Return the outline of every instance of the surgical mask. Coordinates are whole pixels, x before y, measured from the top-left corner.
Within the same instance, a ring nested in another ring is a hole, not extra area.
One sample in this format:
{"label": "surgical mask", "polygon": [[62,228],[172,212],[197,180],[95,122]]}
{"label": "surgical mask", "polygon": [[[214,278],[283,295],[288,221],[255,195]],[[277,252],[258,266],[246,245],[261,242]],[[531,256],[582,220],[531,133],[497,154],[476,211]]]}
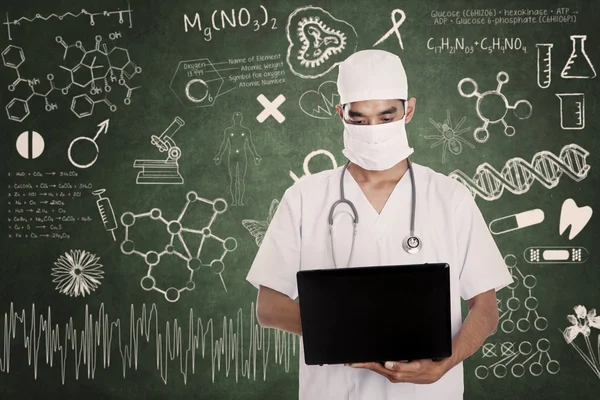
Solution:
{"label": "surgical mask", "polygon": [[379,171],[388,169],[409,156],[415,151],[409,146],[405,126],[405,116],[400,120],[389,123],[370,125],[361,125],[349,124],[344,121],[344,147],[343,154],[353,163],[367,170],[375,170]]}

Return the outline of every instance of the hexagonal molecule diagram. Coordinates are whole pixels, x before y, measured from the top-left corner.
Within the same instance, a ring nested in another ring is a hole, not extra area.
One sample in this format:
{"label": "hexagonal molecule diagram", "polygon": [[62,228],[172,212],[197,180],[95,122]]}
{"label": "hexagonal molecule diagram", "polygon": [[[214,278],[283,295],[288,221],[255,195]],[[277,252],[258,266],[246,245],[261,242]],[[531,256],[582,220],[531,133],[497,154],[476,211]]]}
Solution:
{"label": "hexagonal molecule diagram", "polygon": [[[483,121],[483,125],[475,129],[473,133],[474,138],[477,142],[482,143],[486,142],[489,138],[489,133],[488,128],[489,124],[495,124],[501,122],[504,126],[504,132],[506,136],[513,136],[516,132],[514,127],[509,125],[505,119],[510,108],[518,119],[526,119],[530,117],[532,113],[532,105],[526,100],[519,100],[511,106],[507,99],[501,91],[503,85],[509,81],[509,76],[506,72],[500,71],[496,77],[498,84],[497,88],[483,93],[479,93],[477,84],[472,78],[464,78],[458,84],[458,90],[461,96],[467,98],[477,96],[476,110],[478,117]],[[517,113],[517,108],[522,104],[527,107],[529,111],[525,115],[521,116]],[[468,82],[473,86],[472,92],[468,93],[464,92],[463,85]]]}
{"label": "hexagonal molecule diagram", "polygon": [[[234,251],[237,247],[237,242],[234,237],[220,238],[214,234],[211,227],[219,214],[223,214],[227,209],[227,204],[224,199],[218,198],[212,201],[199,197],[196,192],[191,191],[186,194],[187,201],[179,215],[175,220],[164,219],[162,211],[158,208],[154,208],[150,211],[142,214],[124,213],[121,217],[121,222],[125,228],[125,238],[121,245],[121,251],[127,255],[136,254],[144,259],[148,267],[147,273],[140,281],[141,287],[147,291],[156,291],[164,295],[166,300],[170,302],[175,302],[179,299],[182,292],[194,290],[196,285],[194,278],[196,274],[205,269],[209,269],[219,276],[226,292],[226,286],[222,276],[225,266],[223,260],[227,253]],[[152,251],[142,252],[136,249],[136,245],[130,238],[130,230],[140,218],[150,218],[164,223],[170,239],[162,251]],[[182,273],[189,273],[189,278],[183,287],[165,287],[153,276],[153,271],[158,268],[162,258],[168,255],[173,255],[181,259]],[[199,229],[188,228],[182,225],[182,221],[191,204],[195,202],[201,202],[212,206],[213,213],[207,225]],[[220,257],[207,262],[203,260],[202,251],[208,239],[212,239],[221,243],[223,251]],[[200,237],[198,248],[194,249],[184,240],[183,233],[191,234]],[[180,245],[183,250],[182,252],[177,250],[176,244]]]}
{"label": "hexagonal molecule diagram", "polygon": [[[59,35],[55,39],[57,43],[62,45],[64,50],[60,70],[55,72],[64,76],[62,85],[57,82],[56,75],[51,73],[46,75],[46,82],[42,82],[39,77],[27,78],[21,75],[20,67],[26,60],[24,51],[21,47],[10,45],[6,47],[2,53],[2,60],[5,67],[14,69],[16,76],[15,81],[7,87],[12,92],[21,85],[26,86],[28,95],[24,98],[14,97],[5,107],[8,118],[13,121],[20,122],[24,121],[30,113],[29,101],[36,96],[44,98],[46,112],[57,110],[59,106],[51,101],[50,96],[54,91],[66,96],[72,91],[80,91],[71,98],[70,109],[79,119],[92,115],[96,104],[103,103],[113,112],[117,110],[117,106],[109,100],[108,95],[116,83],[127,90],[123,101],[124,105],[131,105],[132,91],[140,87],[130,86],[130,81],[143,70],[131,61],[128,50],[114,45],[110,50],[100,35],[95,37],[95,47],[87,51],[80,40],[69,46]],[[118,39],[121,35],[117,32],[109,35],[110,40]]]}

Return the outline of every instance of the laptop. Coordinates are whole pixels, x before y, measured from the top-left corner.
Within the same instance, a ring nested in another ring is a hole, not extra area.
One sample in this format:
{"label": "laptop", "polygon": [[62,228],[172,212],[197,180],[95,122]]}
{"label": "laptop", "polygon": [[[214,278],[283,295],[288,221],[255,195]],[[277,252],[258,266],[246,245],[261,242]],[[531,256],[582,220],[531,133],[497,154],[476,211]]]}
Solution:
{"label": "laptop", "polygon": [[332,269],[301,270],[297,272],[299,303],[305,360],[306,365],[326,365],[361,362],[409,361],[420,359],[442,359],[452,355],[450,292],[450,266],[446,263],[428,263],[426,264],[394,265]]}

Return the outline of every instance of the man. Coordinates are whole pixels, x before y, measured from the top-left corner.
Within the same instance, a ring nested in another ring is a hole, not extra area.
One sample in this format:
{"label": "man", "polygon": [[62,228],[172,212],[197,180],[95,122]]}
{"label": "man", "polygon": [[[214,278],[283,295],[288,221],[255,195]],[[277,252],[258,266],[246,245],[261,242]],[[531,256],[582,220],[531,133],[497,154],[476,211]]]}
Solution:
{"label": "man", "polygon": [[241,112],[234,112],[232,119],[234,124],[224,130],[223,140],[218,153],[214,158],[216,165],[219,165],[226,150],[229,148],[228,157],[228,168],[230,180],[230,191],[232,198],[231,206],[244,206],[243,202],[245,191],[245,180],[248,162],[247,157],[246,148],[248,148],[252,154],[256,165],[260,164],[261,158],[257,152],[251,137],[251,130],[241,124],[242,118]]}
{"label": "man", "polygon": [[[406,363],[401,362],[371,363],[352,365],[307,366],[304,362],[302,341],[300,351],[299,393],[301,400],[325,399],[382,400],[386,399],[455,400],[463,398],[463,360],[475,353],[497,325],[498,315],[495,291],[511,283],[512,278],[477,206],[469,190],[458,182],[423,166],[411,163],[415,176],[416,206],[415,235],[422,239],[421,252],[412,255],[403,250],[402,243],[410,228],[412,190],[407,158],[414,150],[408,146],[405,126],[414,116],[416,100],[408,97],[407,81],[401,60],[393,54],[378,50],[363,50],[352,55],[339,66],[338,87],[341,105],[336,108],[344,126],[344,154],[350,162],[344,178],[345,196],[354,203],[360,216],[354,252],[350,252],[352,230],[351,219],[341,208],[334,218],[335,251],[330,246],[328,215],[331,205],[339,199],[342,167],[305,177],[287,189],[265,235],[247,278],[258,289],[257,315],[260,325],[302,335],[297,298],[296,272],[300,269],[334,268],[333,254],[339,267],[346,267],[350,254],[349,267],[361,266],[447,262],[451,269],[451,314],[453,341],[452,356],[441,361],[419,360]],[[469,312],[463,324],[460,297],[468,301]]]}

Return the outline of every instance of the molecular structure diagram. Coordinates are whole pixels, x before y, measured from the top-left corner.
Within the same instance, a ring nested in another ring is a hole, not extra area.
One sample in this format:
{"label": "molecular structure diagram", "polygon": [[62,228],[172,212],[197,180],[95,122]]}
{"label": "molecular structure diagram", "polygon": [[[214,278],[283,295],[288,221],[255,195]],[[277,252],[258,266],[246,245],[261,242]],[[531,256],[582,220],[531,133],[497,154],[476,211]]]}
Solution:
{"label": "molecular structure diagram", "polygon": [[[536,330],[543,331],[548,327],[548,320],[537,313],[538,301],[532,291],[538,281],[532,274],[524,275],[517,266],[517,259],[513,254],[509,254],[503,259],[512,276],[514,282],[506,287],[510,291],[510,295],[505,302],[498,300],[501,323],[499,325],[503,332],[511,333],[516,329],[523,333],[529,331],[532,325],[531,319]],[[500,355],[501,359],[488,366],[482,364],[476,368],[475,375],[480,379],[488,378],[490,369],[497,378],[505,377],[510,366],[510,371],[514,377],[519,378],[525,374],[527,365],[531,375],[538,376],[545,371],[542,362],[546,358],[546,370],[552,374],[556,374],[560,368],[558,361],[552,359],[549,354],[550,344],[549,339],[541,338],[537,341],[535,352],[531,342],[527,341],[520,342],[516,350],[513,342],[504,342],[500,344]],[[482,347],[483,358],[497,358],[497,343],[485,343]],[[515,291],[521,284],[527,291],[527,296],[522,304]],[[515,315],[523,306],[527,311],[526,315],[515,321]],[[497,330],[491,333],[496,335]]]}
{"label": "molecular structure diagram", "polygon": [[[8,86],[8,90],[13,92],[21,85],[27,85],[29,94],[26,98],[13,98],[6,106],[7,115],[10,120],[18,122],[25,120],[30,113],[29,101],[35,96],[43,97],[45,102],[45,110],[49,112],[58,109],[58,105],[50,101],[48,97],[52,93],[59,90],[62,95],[68,95],[72,88],[84,89],[88,92],[76,95],[71,100],[70,109],[79,119],[92,115],[96,103],[105,103],[113,113],[118,108],[107,97],[115,81],[128,90],[123,101],[125,105],[131,105],[131,92],[139,87],[129,87],[129,81],[143,70],[131,61],[128,50],[115,46],[110,51],[100,35],[95,37],[95,47],[87,51],[80,40],[68,46],[61,36],[56,36],[55,41],[63,46],[64,50],[61,69],[67,72],[68,77],[63,87],[56,86],[54,73],[46,76],[47,84],[42,84],[38,77],[30,79],[21,76],[19,68],[26,60],[24,51],[21,47],[10,45],[1,53],[4,66],[15,70],[17,77],[13,83]],[[108,36],[112,40],[120,37],[120,33],[116,32]],[[40,90],[40,86],[46,87]]]}
{"label": "molecular structure diagram", "polygon": [[[483,125],[475,129],[473,133],[474,138],[477,142],[482,143],[486,142],[489,138],[488,125],[500,122],[504,125],[504,133],[508,136],[512,136],[516,133],[514,127],[507,124],[505,118],[509,109],[513,110],[514,115],[521,119],[526,119],[530,117],[532,113],[532,105],[526,100],[519,100],[514,105],[510,106],[507,99],[501,92],[502,86],[509,81],[509,75],[502,71],[497,74],[497,79],[498,85],[496,89],[485,92],[482,94],[478,92],[478,85],[472,78],[463,78],[458,84],[458,90],[462,97],[469,98],[475,96],[478,98],[476,105],[476,111],[479,118],[483,121]],[[517,107],[521,104],[525,104],[529,110],[525,116],[519,116],[516,111]],[[470,82],[473,86],[473,90],[470,94],[463,91],[463,83]]]}
{"label": "molecular structure diagram", "polygon": [[479,165],[472,179],[460,170],[453,171],[448,176],[457,180],[469,188],[473,196],[478,195],[485,200],[490,201],[500,198],[505,188],[515,195],[519,195],[527,192],[536,179],[548,189],[556,188],[563,173],[576,181],[580,181],[586,178],[590,167],[586,162],[589,152],[576,144],[570,144],[563,147],[558,157],[549,151],[541,151],[535,154],[530,164],[522,158],[516,157],[508,160],[500,173],[487,162]]}
{"label": "molecular structure diagram", "polygon": [[[517,266],[517,258],[513,255],[509,253],[504,259],[506,265],[511,273],[513,279],[513,283],[507,286],[511,294],[504,304],[499,303],[499,309],[502,313],[500,316],[500,326],[503,332],[508,333],[512,333],[516,327],[521,332],[528,332],[531,326],[531,319],[535,314],[534,326],[538,331],[542,331],[546,329],[548,325],[548,320],[537,313],[538,299],[532,295],[532,289],[537,285],[537,280],[534,275],[524,275]],[[521,309],[521,300],[515,296],[516,290],[521,283],[524,288],[528,290],[528,295],[524,300],[523,304],[528,314],[518,319],[516,323],[513,318],[515,313]],[[503,309],[506,305],[506,310]]]}
{"label": "molecular structure diagram", "polygon": [[[212,233],[211,227],[218,215],[224,213],[227,209],[227,202],[223,199],[219,198],[212,201],[199,197],[196,192],[191,191],[186,194],[187,201],[177,219],[169,221],[163,218],[161,209],[154,208],[149,212],[136,215],[130,212],[124,213],[121,217],[121,222],[125,228],[125,238],[121,245],[121,250],[125,255],[136,254],[143,257],[148,267],[147,275],[142,278],[140,283],[142,288],[147,291],[154,290],[164,295],[166,300],[170,302],[176,302],[183,291],[191,291],[195,289],[194,275],[200,268],[209,267],[215,274],[219,275],[225,289],[227,291],[222,275],[225,266],[223,260],[226,254],[233,251],[237,248],[237,241],[231,237],[224,239],[219,238]],[[156,251],[141,252],[135,249],[135,243],[129,239],[129,228],[135,224],[136,219],[148,217],[154,220],[158,220],[164,223],[168,232],[171,237],[170,241],[160,253]],[[152,273],[155,268],[160,264],[161,258],[167,254],[177,256],[186,261],[189,274],[189,279],[184,287],[180,288],[171,287],[166,289],[158,288],[156,280]],[[199,230],[184,227],[181,222],[191,203],[199,201],[212,206],[213,214],[207,226]],[[208,263],[204,263],[201,259],[201,253],[205,243],[208,238],[221,242],[224,250],[220,258],[215,259]],[[201,236],[200,243],[196,252],[192,252],[181,234],[185,232]],[[184,249],[186,254],[177,251],[174,245],[176,236]]]}
{"label": "molecular structure diagram", "polygon": [[[491,370],[496,378],[503,378],[507,375],[509,368],[512,375],[516,378],[522,377],[528,369],[531,376],[538,376],[542,374],[544,370],[544,360],[546,371],[551,374],[555,374],[559,372],[560,368],[559,362],[551,358],[549,354],[550,344],[549,340],[545,338],[541,338],[537,341],[535,350],[530,341],[521,341],[515,350],[515,343],[509,342],[504,342],[500,344],[500,355],[501,359],[489,365],[479,365],[475,370],[476,377],[482,380],[487,378]],[[486,343],[482,346],[483,358],[494,358],[498,357],[497,350],[497,344],[493,343]]]}

